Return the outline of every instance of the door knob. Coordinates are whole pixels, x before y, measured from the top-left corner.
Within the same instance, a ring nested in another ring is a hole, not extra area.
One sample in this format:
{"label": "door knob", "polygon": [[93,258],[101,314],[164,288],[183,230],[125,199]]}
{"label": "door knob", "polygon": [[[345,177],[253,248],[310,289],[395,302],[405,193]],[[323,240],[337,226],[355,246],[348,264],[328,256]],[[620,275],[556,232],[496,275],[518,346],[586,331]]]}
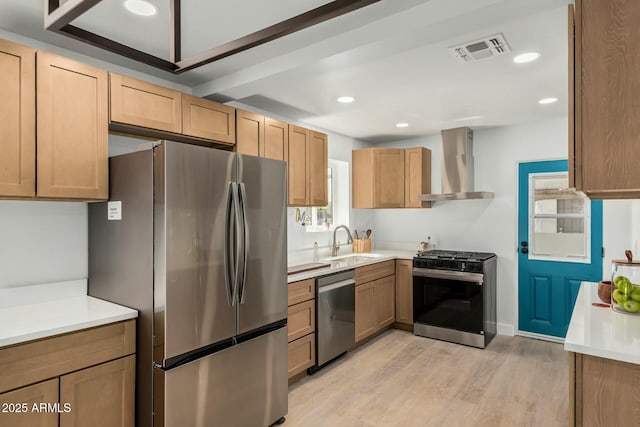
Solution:
{"label": "door knob", "polygon": [[520,243],[522,247],[528,247],[528,242],[526,241],[521,241],[521,243]]}
{"label": "door knob", "polygon": [[526,254],[528,254],[528,248],[524,247],[522,248],[521,249],[521,253]]}

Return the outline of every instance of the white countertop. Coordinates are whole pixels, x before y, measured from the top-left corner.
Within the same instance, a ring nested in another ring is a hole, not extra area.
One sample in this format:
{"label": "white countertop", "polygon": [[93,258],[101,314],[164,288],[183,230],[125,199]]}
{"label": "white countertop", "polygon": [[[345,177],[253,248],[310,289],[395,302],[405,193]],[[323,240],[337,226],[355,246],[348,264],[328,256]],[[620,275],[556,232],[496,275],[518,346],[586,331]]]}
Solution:
{"label": "white countertop", "polygon": [[412,259],[416,253],[415,251],[400,250],[381,250],[375,249],[372,254],[381,255],[378,257],[366,257],[370,254],[360,254],[354,253],[350,254],[344,253],[338,256],[354,255],[358,259],[349,258],[334,260],[333,261],[321,258],[317,261],[308,260],[296,261],[295,265],[305,264],[306,263],[317,262],[331,264],[327,267],[294,274],[288,276],[288,283],[289,283],[330,274],[380,262],[395,259]]}
{"label": "white countertop", "polygon": [[[6,289],[0,289],[0,299],[3,303],[0,309],[0,347],[16,344],[125,320],[136,318],[139,314],[135,310],[95,298],[86,295],[86,281],[77,281]],[[8,302],[10,296],[15,305],[11,306]],[[45,295],[52,296],[49,300]]]}
{"label": "white countertop", "polygon": [[597,283],[583,282],[579,291],[572,317],[569,326],[564,346],[565,350],[600,357],[631,363],[640,364],[640,316],[626,314],[614,312],[610,307],[596,307],[591,304],[595,302],[601,302],[597,295]]}

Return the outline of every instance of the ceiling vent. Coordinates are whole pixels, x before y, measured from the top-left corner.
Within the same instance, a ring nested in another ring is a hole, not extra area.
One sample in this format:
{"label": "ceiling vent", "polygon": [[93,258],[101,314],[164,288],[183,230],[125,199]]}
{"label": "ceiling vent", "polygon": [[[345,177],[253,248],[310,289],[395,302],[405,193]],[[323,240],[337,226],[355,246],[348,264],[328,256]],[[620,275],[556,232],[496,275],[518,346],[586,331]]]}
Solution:
{"label": "ceiling vent", "polygon": [[460,63],[474,62],[478,60],[488,58],[510,52],[510,49],[503,35],[501,34],[491,36],[473,41],[463,43],[463,44],[449,48],[449,50],[456,58]]}

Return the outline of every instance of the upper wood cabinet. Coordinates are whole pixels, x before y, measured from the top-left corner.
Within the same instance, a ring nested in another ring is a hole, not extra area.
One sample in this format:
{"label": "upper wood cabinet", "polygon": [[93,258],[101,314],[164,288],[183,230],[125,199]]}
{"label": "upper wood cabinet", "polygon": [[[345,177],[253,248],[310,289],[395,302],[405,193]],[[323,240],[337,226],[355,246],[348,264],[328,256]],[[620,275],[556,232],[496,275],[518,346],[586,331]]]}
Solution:
{"label": "upper wood cabinet", "polygon": [[[116,130],[124,126],[126,132],[158,136],[158,132],[167,132],[171,134],[181,135],[199,140],[207,140],[231,144],[236,144],[236,115],[235,108],[202,98],[197,97],[143,81],[110,72],[110,120]],[[186,138],[186,142],[193,141]],[[173,135],[167,135],[168,139]]]}
{"label": "upper wood cabinet", "polygon": [[352,162],[352,204],[354,208],[399,208],[404,207],[405,193],[405,158],[404,149],[376,148],[357,150],[353,151]]}
{"label": "upper wood cabinet", "polygon": [[292,125],[289,125],[289,132],[288,163],[288,204],[291,206],[306,206],[308,201],[307,168],[307,162],[309,157],[308,152],[309,149],[307,129]]}
{"label": "upper wood cabinet", "polygon": [[245,154],[259,157],[264,150],[265,130],[265,117],[261,115],[238,109],[236,112],[236,131],[237,135],[236,146],[236,151],[241,154]]}
{"label": "upper wood cabinet", "polygon": [[264,149],[260,152],[260,156],[267,158],[278,160],[288,161],[289,131],[289,124],[285,122],[265,117],[265,128]]}
{"label": "upper wood cabinet", "polygon": [[326,206],[328,202],[328,146],[327,135],[297,126],[289,125],[288,160],[288,205],[293,206]]}
{"label": "upper wood cabinet", "polygon": [[235,108],[229,106],[205,99],[186,94],[182,94],[182,133],[185,135],[228,143],[232,144],[236,142]]}
{"label": "upper wood cabinet", "polygon": [[108,199],[108,84],[106,71],[45,52],[37,52],[37,197],[80,199]]}
{"label": "upper wood cabinet", "polygon": [[412,264],[412,260],[396,260],[395,277],[395,284],[396,322],[406,324],[413,324],[413,287]]}
{"label": "upper wood cabinet", "polygon": [[640,42],[640,32],[637,27],[640,16],[640,2],[617,0],[575,0],[575,16],[569,11],[569,64],[570,74],[569,89],[570,125],[569,134],[570,178],[577,189],[596,199],[621,198],[640,198],[640,139],[640,102],[640,88],[637,77],[640,73],[640,55],[634,54]]}
{"label": "upper wood cabinet", "polygon": [[13,197],[35,197],[35,169],[36,163],[35,152],[36,148],[35,129],[35,99],[35,50],[27,47],[0,39],[0,91],[2,98],[0,105],[0,196]]}
{"label": "upper wood cabinet", "polygon": [[308,205],[313,206],[324,206],[328,205],[328,154],[327,135],[325,134],[313,131],[308,131],[308,169],[307,182],[309,189],[308,193],[309,197]]}
{"label": "upper wood cabinet", "polygon": [[431,193],[431,150],[421,147],[405,149],[405,208],[426,208],[431,207],[431,202],[423,201],[418,201],[418,196],[422,194],[427,194]]}
{"label": "upper wood cabinet", "polygon": [[110,121],[119,123],[176,133],[182,133],[182,96],[180,92],[129,77],[109,72],[110,86]]}
{"label": "upper wood cabinet", "polygon": [[238,109],[236,112],[236,127],[237,131],[236,140],[236,150],[238,153],[285,161],[288,160],[289,127],[288,123],[265,117],[261,115]]}
{"label": "upper wood cabinet", "polygon": [[418,202],[416,195],[430,193],[431,171],[431,151],[421,147],[407,149],[373,148],[352,151],[352,207],[357,208],[388,208],[431,207],[430,202]]}

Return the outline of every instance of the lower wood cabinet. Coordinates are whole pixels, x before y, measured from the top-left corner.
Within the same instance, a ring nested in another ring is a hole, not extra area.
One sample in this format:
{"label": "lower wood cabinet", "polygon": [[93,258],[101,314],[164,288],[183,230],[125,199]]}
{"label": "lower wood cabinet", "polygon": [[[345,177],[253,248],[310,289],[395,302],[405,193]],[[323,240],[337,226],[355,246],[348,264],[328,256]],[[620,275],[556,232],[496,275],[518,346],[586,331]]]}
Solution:
{"label": "lower wood cabinet", "polygon": [[376,281],[375,289],[377,321],[377,329],[379,330],[395,322],[395,276],[391,275]]}
{"label": "lower wood cabinet", "polygon": [[628,363],[577,353],[569,353],[569,376],[570,380],[569,419],[569,426],[636,426],[640,425],[638,405],[640,401],[640,365]]}
{"label": "lower wood cabinet", "polygon": [[315,341],[315,332],[297,340],[293,341],[288,344],[288,377],[290,378],[296,375],[304,372],[309,368],[315,365],[316,356]]}
{"label": "lower wood cabinet", "polygon": [[412,325],[413,323],[413,285],[412,260],[396,260],[395,289],[396,315],[395,322]]}
{"label": "lower wood cabinet", "polygon": [[75,427],[103,425],[108,426],[135,426],[135,355],[130,356],[95,366],[60,377],[60,404],[69,404],[69,411],[63,411],[60,415],[60,427]]}
{"label": "lower wood cabinet", "polygon": [[371,335],[377,331],[378,325],[376,311],[377,313],[376,303],[375,288],[376,282],[372,281],[355,287],[355,340],[357,342]]}
{"label": "lower wood cabinet", "polygon": [[307,335],[315,331],[315,300],[314,299],[291,306],[288,309],[288,338],[289,342]]}
{"label": "lower wood cabinet", "polygon": [[288,377],[291,378],[306,371],[309,368],[315,365],[316,361],[315,336],[316,325],[315,324],[315,278],[291,283],[288,286],[288,318],[287,322],[288,334]]}
{"label": "lower wood cabinet", "polygon": [[355,295],[355,341],[359,342],[395,322],[395,288],[394,261],[391,260],[356,268],[355,273],[356,280]]}
{"label": "lower wood cabinet", "polygon": [[[3,427],[44,426],[117,426],[126,427],[135,426],[135,320],[120,322],[6,347],[0,349],[0,411],[6,406],[10,413],[0,412],[0,423]],[[25,410],[19,413],[15,411],[15,404],[26,404]]]}
{"label": "lower wood cabinet", "polygon": [[[0,424],[4,427],[54,427],[58,426],[58,412],[51,411],[47,410],[49,404],[53,410],[59,402],[59,382],[58,377],[50,380],[28,386],[6,393],[0,394]],[[46,409],[40,412],[40,408]]]}

